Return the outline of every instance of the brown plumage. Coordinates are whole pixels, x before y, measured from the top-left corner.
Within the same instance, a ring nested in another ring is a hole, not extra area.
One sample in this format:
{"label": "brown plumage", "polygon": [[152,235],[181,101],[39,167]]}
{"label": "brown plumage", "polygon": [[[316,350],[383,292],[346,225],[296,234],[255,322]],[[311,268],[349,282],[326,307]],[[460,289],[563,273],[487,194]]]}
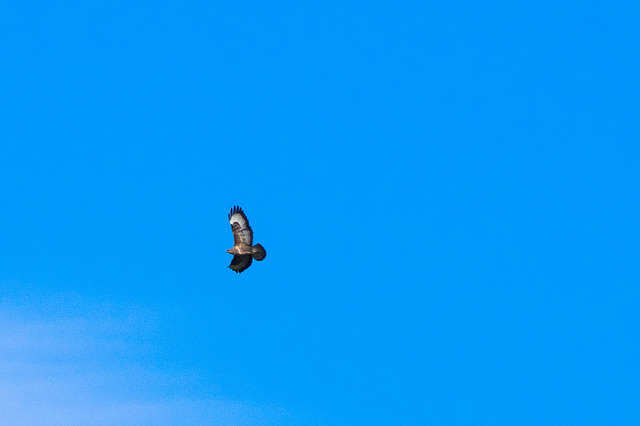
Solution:
{"label": "brown plumage", "polygon": [[253,259],[260,261],[266,257],[266,250],[259,244],[253,245],[253,232],[246,216],[240,207],[234,206],[228,216],[234,238],[234,246],[226,252],[235,255],[229,267],[237,273],[241,273],[251,265]]}

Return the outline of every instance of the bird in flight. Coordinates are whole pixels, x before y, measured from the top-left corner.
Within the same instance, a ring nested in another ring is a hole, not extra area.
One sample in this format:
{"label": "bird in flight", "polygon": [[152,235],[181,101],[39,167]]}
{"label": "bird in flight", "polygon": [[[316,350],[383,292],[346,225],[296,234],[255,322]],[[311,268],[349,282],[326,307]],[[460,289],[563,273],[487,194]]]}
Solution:
{"label": "bird in flight", "polygon": [[234,246],[226,252],[234,255],[229,267],[237,273],[241,273],[251,265],[253,259],[261,262],[266,256],[266,250],[259,244],[253,245],[253,232],[246,216],[240,207],[234,206],[228,216],[234,238]]}

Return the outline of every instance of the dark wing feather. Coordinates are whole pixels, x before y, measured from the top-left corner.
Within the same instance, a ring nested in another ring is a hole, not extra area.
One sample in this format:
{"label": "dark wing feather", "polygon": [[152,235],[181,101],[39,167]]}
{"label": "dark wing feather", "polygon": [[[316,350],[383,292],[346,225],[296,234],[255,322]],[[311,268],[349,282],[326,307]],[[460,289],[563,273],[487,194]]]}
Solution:
{"label": "dark wing feather", "polygon": [[235,255],[233,258],[229,267],[237,273],[240,273],[247,269],[252,263],[252,255]]}
{"label": "dark wing feather", "polygon": [[234,246],[241,245],[252,245],[253,237],[253,233],[246,216],[240,207],[234,206],[228,216],[234,237]]}

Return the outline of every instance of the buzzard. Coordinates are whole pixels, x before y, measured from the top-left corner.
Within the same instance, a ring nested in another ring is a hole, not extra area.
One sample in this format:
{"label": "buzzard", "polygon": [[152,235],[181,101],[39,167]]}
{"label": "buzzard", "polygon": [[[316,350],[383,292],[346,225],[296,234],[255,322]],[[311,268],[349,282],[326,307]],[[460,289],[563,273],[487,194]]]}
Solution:
{"label": "buzzard", "polygon": [[241,273],[251,265],[253,259],[261,262],[266,256],[266,250],[259,244],[253,245],[253,232],[246,216],[240,207],[234,206],[228,216],[234,238],[234,246],[226,252],[234,255],[229,267],[237,273]]}

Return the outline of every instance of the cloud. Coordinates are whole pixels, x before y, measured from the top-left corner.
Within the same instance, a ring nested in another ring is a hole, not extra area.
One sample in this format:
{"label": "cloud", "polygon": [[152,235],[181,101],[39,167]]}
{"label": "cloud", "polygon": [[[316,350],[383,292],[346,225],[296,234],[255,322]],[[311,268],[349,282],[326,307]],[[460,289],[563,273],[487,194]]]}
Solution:
{"label": "cloud", "polygon": [[177,371],[167,373],[167,369],[155,364],[154,352],[158,350],[147,341],[155,331],[153,312],[136,307],[89,303],[67,294],[46,300],[0,300],[0,424],[25,425],[174,425],[195,424],[246,425],[279,424],[286,421],[286,414],[274,407],[242,401],[235,401],[202,393],[198,389],[202,387],[193,376]]}

